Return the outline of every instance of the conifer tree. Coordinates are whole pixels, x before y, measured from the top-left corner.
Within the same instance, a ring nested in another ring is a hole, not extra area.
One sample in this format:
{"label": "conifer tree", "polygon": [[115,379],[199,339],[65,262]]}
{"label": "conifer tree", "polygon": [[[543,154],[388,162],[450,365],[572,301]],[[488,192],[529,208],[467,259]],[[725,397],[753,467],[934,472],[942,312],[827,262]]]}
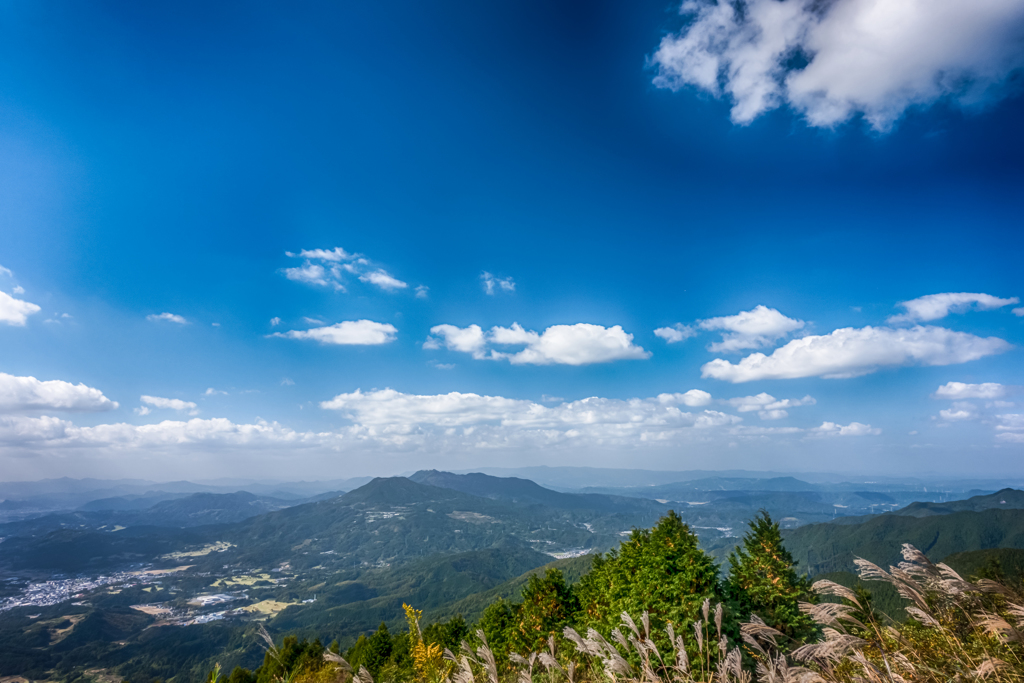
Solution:
{"label": "conifer tree", "polygon": [[525,655],[530,652],[538,652],[546,649],[548,638],[553,635],[560,639],[565,626],[569,625],[578,609],[578,600],[558,569],[549,568],[542,578],[536,575],[531,576],[527,585],[522,592],[523,601],[515,607],[515,618],[512,633],[510,637],[512,651]]}
{"label": "conifer tree", "polygon": [[[692,624],[698,621],[704,600],[708,598],[713,604],[722,600],[715,561],[699,547],[697,538],[677,513],[671,511],[652,529],[635,529],[628,540],[604,556],[595,558],[592,569],[577,585],[581,609],[578,621],[581,626],[595,628],[606,636],[620,623],[622,611],[627,612],[635,618],[645,611],[649,612],[656,643],[667,624],[672,623],[678,634],[692,629]],[[668,646],[667,640],[658,647]]]}
{"label": "conifer tree", "polygon": [[752,613],[763,619],[766,624],[788,636],[799,644],[815,634],[814,620],[799,610],[798,602],[818,602],[811,588],[811,581],[805,576],[798,575],[792,555],[783,545],[779,524],[772,521],[768,513],[763,510],[750,523],[750,528],[740,544],[729,554],[730,568],[725,590],[734,616],[744,622]]}

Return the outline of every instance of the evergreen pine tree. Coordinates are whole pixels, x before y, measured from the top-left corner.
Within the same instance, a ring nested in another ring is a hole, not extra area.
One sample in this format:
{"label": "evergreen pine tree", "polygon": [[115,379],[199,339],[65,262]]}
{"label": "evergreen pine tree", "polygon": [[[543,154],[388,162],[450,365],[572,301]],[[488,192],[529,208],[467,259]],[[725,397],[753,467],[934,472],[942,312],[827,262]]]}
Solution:
{"label": "evergreen pine tree", "polygon": [[750,529],[741,542],[729,555],[730,569],[726,585],[726,591],[734,616],[744,622],[753,613],[764,620],[766,624],[788,636],[799,644],[814,635],[816,629],[813,620],[799,609],[798,602],[817,602],[817,596],[811,591],[811,581],[805,576],[797,575],[794,558],[783,545],[779,525],[772,521],[768,513],[763,510],[750,523]]}

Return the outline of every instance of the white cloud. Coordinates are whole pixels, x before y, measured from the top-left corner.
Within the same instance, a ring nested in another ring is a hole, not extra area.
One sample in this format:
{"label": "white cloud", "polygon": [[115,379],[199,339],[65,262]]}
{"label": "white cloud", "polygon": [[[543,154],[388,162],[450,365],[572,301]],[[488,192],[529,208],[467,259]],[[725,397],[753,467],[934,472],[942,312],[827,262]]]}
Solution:
{"label": "white cloud", "polygon": [[483,288],[486,294],[490,295],[494,295],[496,291],[514,292],[516,286],[512,277],[498,278],[488,272],[483,272],[480,276]]}
{"label": "white cloud", "polygon": [[999,423],[996,427],[997,432],[996,439],[1004,442],[1017,443],[1024,443],[1024,414],[1002,414],[997,416]]}
{"label": "white cloud", "polygon": [[1024,307],[1020,307],[1016,308],[1014,308],[1011,312],[1015,315],[1019,317],[1020,317],[1024,316]]}
{"label": "white cloud", "polygon": [[91,427],[79,427],[67,421],[52,417],[0,416],[0,443],[15,446],[109,450],[168,449],[193,453],[197,447],[291,448],[305,446],[325,446],[335,448],[342,442],[343,435],[332,433],[297,432],[274,422],[258,421],[254,424],[237,424],[223,418],[202,419],[196,418],[186,421],[164,421],[151,425],[103,424]]}
{"label": "white cloud", "polygon": [[[332,287],[337,291],[343,292],[347,291],[344,280],[347,275],[355,276],[359,281],[376,286],[385,291],[392,292],[409,288],[408,284],[395,277],[385,270],[359,254],[350,253],[339,247],[330,250],[320,249],[304,249],[297,253],[285,252],[288,257],[306,259],[304,265],[281,270],[288,279],[318,286]],[[422,286],[416,288],[416,297],[425,298],[428,287]]]}
{"label": "white cloud", "polygon": [[777,399],[769,394],[763,392],[757,395],[733,398],[722,401],[733,407],[740,413],[758,411],[759,417],[764,420],[776,420],[788,417],[787,408],[791,408],[816,404],[816,400],[809,395],[801,399]]}
{"label": "white cloud", "polygon": [[654,334],[663,339],[670,344],[680,342],[697,335],[697,331],[692,327],[681,323],[677,323],[670,327],[664,327],[655,329]]}
{"label": "white cloud", "polygon": [[0,265],[0,273],[9,277],[13,277],[13,272],[9,269]]}
{"label": "white cloud", "polygon": [[[1024,5],[1015,0],[836,0],[825,4],[809,0],[740,0],[736,3],[719,0],[684,0],[680,12],[691,19],[684,31],[664,37],[651,62],[659,68],[654,84],[675,90],[691,85],[717,96],[727,95],[733,103],[732,120],[742,125],[785,103],[803,114],[811,126],[832,127],[861,113],[877,131],[886,131],[911,107],[928,106],[945,97],[968,107],[1000,98],[1008,92],[1003,83],[1024,64],[1020,35],[1024,22]],[[804,64],[792,58],[796,55],[807,58]]]}
{"label": "white cloud", "polygon": [[336,247],[332,250],[318,249],[306,250],[302,250],[297,254],[290,252],[286,252],[286,256],[317,260],[321,260],[331,262],[340,262],[353,260],[359,258],[359,254],[350,254],[340,247]]}
{"label": "white cloud", "polygon": [[0,373],[0,413],[46,410],[54,410],[78,412],[95,412],[112,410],[118,408],[118,403],[109,399],[99,390],[80,383],[76,385],[65,381],[55,380],[42,381],[32,376],[16,376]]}
{"label": "white cloud", "polygon": [[295,385],[295,382],[291,379],[286,377],[281,380],[280,384],[283,386],[291,386]]}
{"label": "white cloud", "polygon": [[940,410],[940,416],[947,421],[958,421],[971,420],[977,418],[976,406],[968,402],[960,401],[953,403],[950,409]]}
{"label": "white cloud", "polygon": [[[423,345],[427,349],[444,348],[470,354],[477,359],[507,360],[512,364],[527,364],[542,365],[555,364],[582,365],[628,359],[646,359],[650,353],[632,343],[633,335],[624,332],[621,326],[606,327],[584,323],[551,326],[541,334],[526,329],[514,322],[511,327],[494,327],[485,334],[478,324],[463,328],[445,324],[431,328],[431,335]],[[519,352],[507,352],[489,349],[488,345],[508,346],[523,345],[527,347]]]}
{"label": "white cloud", "polygon": [[979,310],[992,310],[1020,302],[1017,297],[1008,298],[1004,299],[983,293],[941,293],[921,297],[897,304],[905,309],[907,313],[888,317],[888,322],[894,324],[910,322],[925,322],[943,318],[952,313],[963,313],[975,306]]}
{"label": "white cloud", "polygon": [[428,297],[429,291],[429,287],[424,285],[420,285],[415,288],[415,297],[417,298],[424,299]]}
{"label": "white cloud", "polygon": [[334,284],[336,288],[344,289],[340,283],[333,283],[328,280],[328,271],[321,265],[307,262],[301,266],[283,269],[285,276],[290,280],[321,286],[326,286]]}
{"label": "white cloud", "polygon": [[814,435],[825,436],[856,436],[877,435],[881,434],[881,428],[872,428],[871,425],[853,422],[845,426],[832,422],[825,421],[820,427],[810,430]]}
{"label": "white cloud", "polygon": [[166,321],[184,325],[189,323],[186,319],[179,315],[166,312],[159,314],[153,314],[146,316],[146,320],[153,322]]}
{"label": "white cloud", "polygon": [[594,397],[548,407],[532,401],[457,392],[435,395],[413,395],[386,389],[366,392],[358,391],[339,395],[321,403],[321,408],[339,411],[368,433],[376,436],[439,433],[489,447],[566,442],[609,445],[613,444],[636,445],[645,441],[661,441],[683,438],[688,434],[735,425],[741,422],[741,418],[716,411],[685,412],[660,398],[620,400]]}
{"label": "white cloud", "polygon": [[152,411],[151,408],[145,406],[141,406],[134,409],[133,411],[136,415],[143,416],[149,415]]}
{"label": "white cloud", "polygon": [[0,323],[5,323],[12,326],[25,326],[28,316],[38,313],[41,309],[38,305],[12,297],[4,292],[0,290]]}
{"label": "white cloud", "polygon": [[997,399],[1006,396],[1009,388],[999,383],[991,383],[971,384],[951,381],[939,387],[933,395],[933,398],[953,400],[970,399]]}
{"label": "white cloud", "polygon": [[329,326],[304,330],[293,330],[282,333],[274,333],[267,336],[304,340],[312,340],[331,345],[376,345],[388,343],[394,341],[397,333],[397,328],[390,324],[380,323],[364,319],[355,321],[345,321]]}
{"label": "white cloud", "polygon": [[431,336],[423,344],[423,349],[439,349],[442,345],[449,350],[472,354],[474,358],[480,359],[484,357],[484,350],[486,346],[486,340],[481,327],[474,324],[462,329],[454,325],[444,324],[432,327],[430,331]]}
{"label": "white cloud", "polygon": [[[179,411],[187,411],[191,415],[198,415],[197,403],[185,401],[178,399],[172,399],[143,395],[139,398],[144,405],[160,409],[169,409]],[[148,410],[139,414],[148,414]]]}
{"label": "white cloud", "polygon": [[303,317],[302,319],[305,323],[313,325],[322,325],[324,321],[318,319],[307,317]]}
{"label": "white cloud", "polygon": [[269,321],[271,326],[273,327],[278,325],[282,322],[280,317],[274,317]]}
{"label": "white cloud", "polygon": [[226,395],[229,393],[221,390],[217,390],[213,387],[209,387],[204,393],[204,396],[222,395]]}
{"label": "white cloud", "polygon": [[17,285],[12,288],[12,292],[17,295],[20,295],[25,293],[25,289],[19,285]]}
{"label": "white cloud", "polygon": [[386,291],[394,291],[399,289],[403,289],[409,287],[406,283],[395,278],[382,269],[379,269],[359,276],[359,280],[363,282],[367,282],[375,285]]}
{"label": "white cloud", "polygon": [[910,365],[940,366],[966,362],[1007,351],[1012,345],[994,336],[986,338],[933,326],[917,326],[906,329],[868,326],[863,328],[840,328],[827,335],[813,335],[793,340],[776,350],[769,356],[762,353],[751,354],[735,364],[723,359],[716,359],[702,366],[702,377],[718,379],[736,383],[764,379],[788,379],[804,377],[847,378],[872,373],[883,367]]}
{"label": "white cloud", "polygon": [[712,395],[705,391],[692,389],[684,393],[664,393],[657,396],[657,399],[664,404],[682,404],[691,407],[698,407],[708,405],[712,400]]}
{"label": "white cloud", "polygon": [[770,344],[805,326],[804,321],[788,318],[775,309],[771,309],[763,305],[758,305],[754,309],[731,316],[717,317],[699,321],[696,325],[705,330],[724,330],[722,341],[710,345],[708,349],[715,353],[740,351],[745,349],[760,348]]}

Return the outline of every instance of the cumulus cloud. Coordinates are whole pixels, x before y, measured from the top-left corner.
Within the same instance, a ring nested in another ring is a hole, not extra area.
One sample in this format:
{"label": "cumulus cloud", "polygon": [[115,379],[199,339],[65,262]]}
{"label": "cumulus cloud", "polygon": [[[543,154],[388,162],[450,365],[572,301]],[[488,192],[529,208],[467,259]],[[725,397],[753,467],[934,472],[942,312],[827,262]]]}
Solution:
{"label": "cumulus cloud", "polygon": [[359,276],[359,280],[363,282],[367,282],[375,285],[386,291],[392,291],[407,288],[408,284],[395,278],[382,269],[379,269]]}
{"label": "cumulus cloud", "polygon": [[999,399],[1007,395],[1008,387],[998,383],[991,383],[971,384],[951,381],[939,387],[933,395],[933,398],[953,400],[972,399]]}
{"label": "cumulus cloud", "polygon": [[684,393],[660,394],[656,397],[662,404],[682,404],[691,407],[698,407],[708,405],[712,400],[712,395],[705,391],[693,389]]}
{"label": "cumulus cloud", "polygon": [[213,387],[209,387],[203,394],[204,396],[225,395],[229,393],[222,390],[217,390]]}
{"label": "cumulus cloud", "polygon": [[713,352],[732,352],[755,348],[761,348],[770,344],[805,326],[804,321],[788,318],[777,310],[762,305],[758,305],[754,309],[731,316],[717,317],[699,321],[696,325],[705,330],[723,330],[722,341],[711,344],[708,349]]}
{"label": "cumulus cloud", "polygon": [[20,295],[25,293],[25,289],[19,285],[17,285],[12,288],[12,292],[15,294]]}
{"label": "cumulus cloud", "polygon": [[881,434],[881,428],[872,428],[871,425],[854,422],[844,426],[833,422],[826,421],[819,427],[810,430],[813,435],[822,436],[856,436],[877,435]]}
{"label": "cumulus cloud", "polygon": [[43,381],[31,376],[16,376],[0,373],[0,413],[51,410],[78,412],[98,412],[116,409],[119,404],[109,399],[99,390],[80,383],[76,385],[69,382],[58,380]]}
{"label": "cumulus cloud", "polygon": [[550,443],[603,444],[637,445],[646,441],[661,441],[682,438],[689,434],[736,425],[741,422],[741,417],[711,410],[692,412],[679,410],[675,400],[666,400],[662,397],[624,400],[593,397],[551,406],[525,400],[458,392],[434,395],[413,395],[386,389],[342,394],[321,403],[321,408],[339,411],[354,423],[372,434],[398,434],[407,435],[433,433],[475,442],[479,446],[505,446]]}
{"label": "cumulus cloud", "polygon": [[432,327],[430,331],[431,336],[423,343],[423,349],[438,349],[443,347],[449,350],[472,354],[474,358],[480,359],[484,358],[484,351],[487,343],[482,328],[474,324],[462,329],[453,325],[443,324]]}
{"label": "cumulus cloud", "polygon": [[397,328],[390,324],[380,323],[364,319],[355,321],[346,321],[323,327],[306,330],[292,330],[282,333],[278,332],[266,336],[302,340],[312,340],[331,345],[376,345],[388,343],[396,340]]}
{"label": "cumulus cloud", "polygon": [[1024,316],[1024,307],[1020,307],[1016,308],[1014,308],[1011,312],[1015,315],[1019,317],[1020,317]]}
{"label": "cumulus cloud", "polygon": [[278,325],[282,322],[281,318],[277,317],[273,317],[269,322],[272,327],[274,327]]}
{"label": "cumulus cloud", "polygon": [[817,376],[828,378],[848,378],[872,373],[883,367],[911,365],[938,366],[962,363],[1003,352],[1012,347],[1008,342],[995,337],[984,338],[935,326],[918,326],[906,328],[868,327],[861,328],[840,328],[827,335],[812,335],[790,341],[769,356],[762,353],[751,354],[735,364],[723,359],[716,359],[702,366],[702,376],[737,383],[763,379],[787,379]]}
{"label": "cumulus cloud", "polygon": [[888,131],[909,107],[930,105],[945,97],[968,107],[1005,96],[1004,82],[1024,64],[1024,6],[1014,0],[839,0],[823,3],[812,0],[684,0],[680,11],[688,19],[685,30],[665,37],[651,60],[658,70],[655,85],[676,90],[689,86],[732,100],[732,121],[745,125],[767,111],[785,104],[802,113],[811,126],[832,127],[860,114],[878,131]]}
{"label": "cumulus cloud", "polygon": [[[650,353],[632,343],[633,335],[627,333],[618,325],[611,327],[582,323],[550,326],[543,333],[527,330],[516,322],[510,327],[494,327],[486,333],[476,324],[463,329],[452,325],[441,325],[431,328],[431,336],[424,344],[424,348],[433,349],[443,346],[447,349],[471,354],[477,359],[507,360],[514,365],[524,364],[545,365],[553,364],[582,365],[629,359],[647,359]],[[527,347],[517,352],[500,351],[488,347],[521,345]]]}
{"label": "cumulus cloud", "polygon": [[290,448],[306,446],[338,447],[344,436],[334,433],[297,432],[273,422],[259,421],[253,424],[236,424],[224,418],[201,419],[197,418],[186,421],[164,421],[150,425],[104,424],[91,427],[79,427],[68,421],[52,417],[0,416],[0,443],[11,446],[111,450],[174,449],[192,452],[198,447]]}
{"label": "cumulus cloud", "polygon": [[[186,411],[191,415],[197,415],[199,411],[196,403],[181,400],[143,395],[140,398],[141,402],[147,406],[160,409],[167,409],[179,411]],[[139,414],[149,414],[149,410]]]}
{"label": "cumulus cloud", "polygon": [[976,406],[968,402],[959,401],[953,403],[950,409],[940,410],[940,415],[943,420],[950,421],[958,421],[971,420],[977,418]]}
{"label": "cumulus cloud", "polygon": [[147,315],[146,318],[148,321],[155,322],[165,321],[183,325],[188,324],[187,319],[180,315],[164,312],[165,313]]}
{"label": "cumulus cloud", "polygon": [[17,299],[0,290],[0,323],[4,323],[12,326],[25,326],[28,316],[38,313],[41,309],[38,305],[25,301]]}
{"label": "cumulus cloud", "polygon": [[1019,298],[1015,297],[1005,299],[982,293],[941,293],[921,297],[897,304],[906,310],[905,314],[891,316],[888,320],[890,324],[925,322],[943,318],[952,313],[963,313],[973,308],[984,311],[997,309],[1012,304],[1019,303]]}
{"label": "cumulus cloud", "polygon": [[429,287],[424,285],[420,285],[415,288],[415,297],[417,298],[424,299],[428,297],[429,291]]}
{"label": "cumulus cloud", "polygon": [[488,272],[483,272],[480,277],[482,286],[486,294],[493,296],[496,291],[514,292],[516,286],[512,277],[498,278]]}
{"label": "cumulus cloud", "polygon": [[697,331],[692,327],[681,323],[677,323],[670,327],[662,327],[654,330],[654,334],[663,339],[670,344],[680,342],[697,335]]}

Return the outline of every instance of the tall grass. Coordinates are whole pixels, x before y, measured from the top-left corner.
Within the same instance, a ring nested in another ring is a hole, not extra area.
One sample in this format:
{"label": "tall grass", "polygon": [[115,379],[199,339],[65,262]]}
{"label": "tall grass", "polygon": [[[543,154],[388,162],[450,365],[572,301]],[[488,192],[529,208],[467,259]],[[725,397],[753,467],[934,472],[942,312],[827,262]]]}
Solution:
{"label": "tall grass", "polygon": [[[801,609],[815,620],[820,632],[818,641],[793,648],[784,635],[753,615],[740,627],[741,642],[731,644],[723,633],[723,607],[706,600],[692,632],[676,633],[671,625],[665,630],[672,649],[662,653],[654,642],[646,611],[636,620],[623,612],[620,625],[606,637],[592,628],[583,635],[568,627],[562,635],[569,646],[559,652],[552,636],[545,651],[512,656],[513,672],[502,676],[482,630],[475,645],[464,642],[458,655],[446,649],[443,656],[449,666],[439,666],[435,658],[417,658],[416,678],[419,683],[707,683],[940,683],[956,681],[989,681],[997,683],[1024,683],[1024,598],[1019,591],[990,580],[967,581],[945,564],[934,564],[910,544],[903,545],[903,562],[886,570],[866,560],[856,560],[860,580],[890,583],[910,605],[906,607],[909,619],[900,624],[876,612],[861,594],[828,580],[814,583],[816,593],[842,602],[801,603]],[[315,683],[375,683],[364,667],[355,673],[340,656],[326,652],[332,682],[321,672]],[[696,643],[697,656],[691,659],[687,654],[687,642]]]}

